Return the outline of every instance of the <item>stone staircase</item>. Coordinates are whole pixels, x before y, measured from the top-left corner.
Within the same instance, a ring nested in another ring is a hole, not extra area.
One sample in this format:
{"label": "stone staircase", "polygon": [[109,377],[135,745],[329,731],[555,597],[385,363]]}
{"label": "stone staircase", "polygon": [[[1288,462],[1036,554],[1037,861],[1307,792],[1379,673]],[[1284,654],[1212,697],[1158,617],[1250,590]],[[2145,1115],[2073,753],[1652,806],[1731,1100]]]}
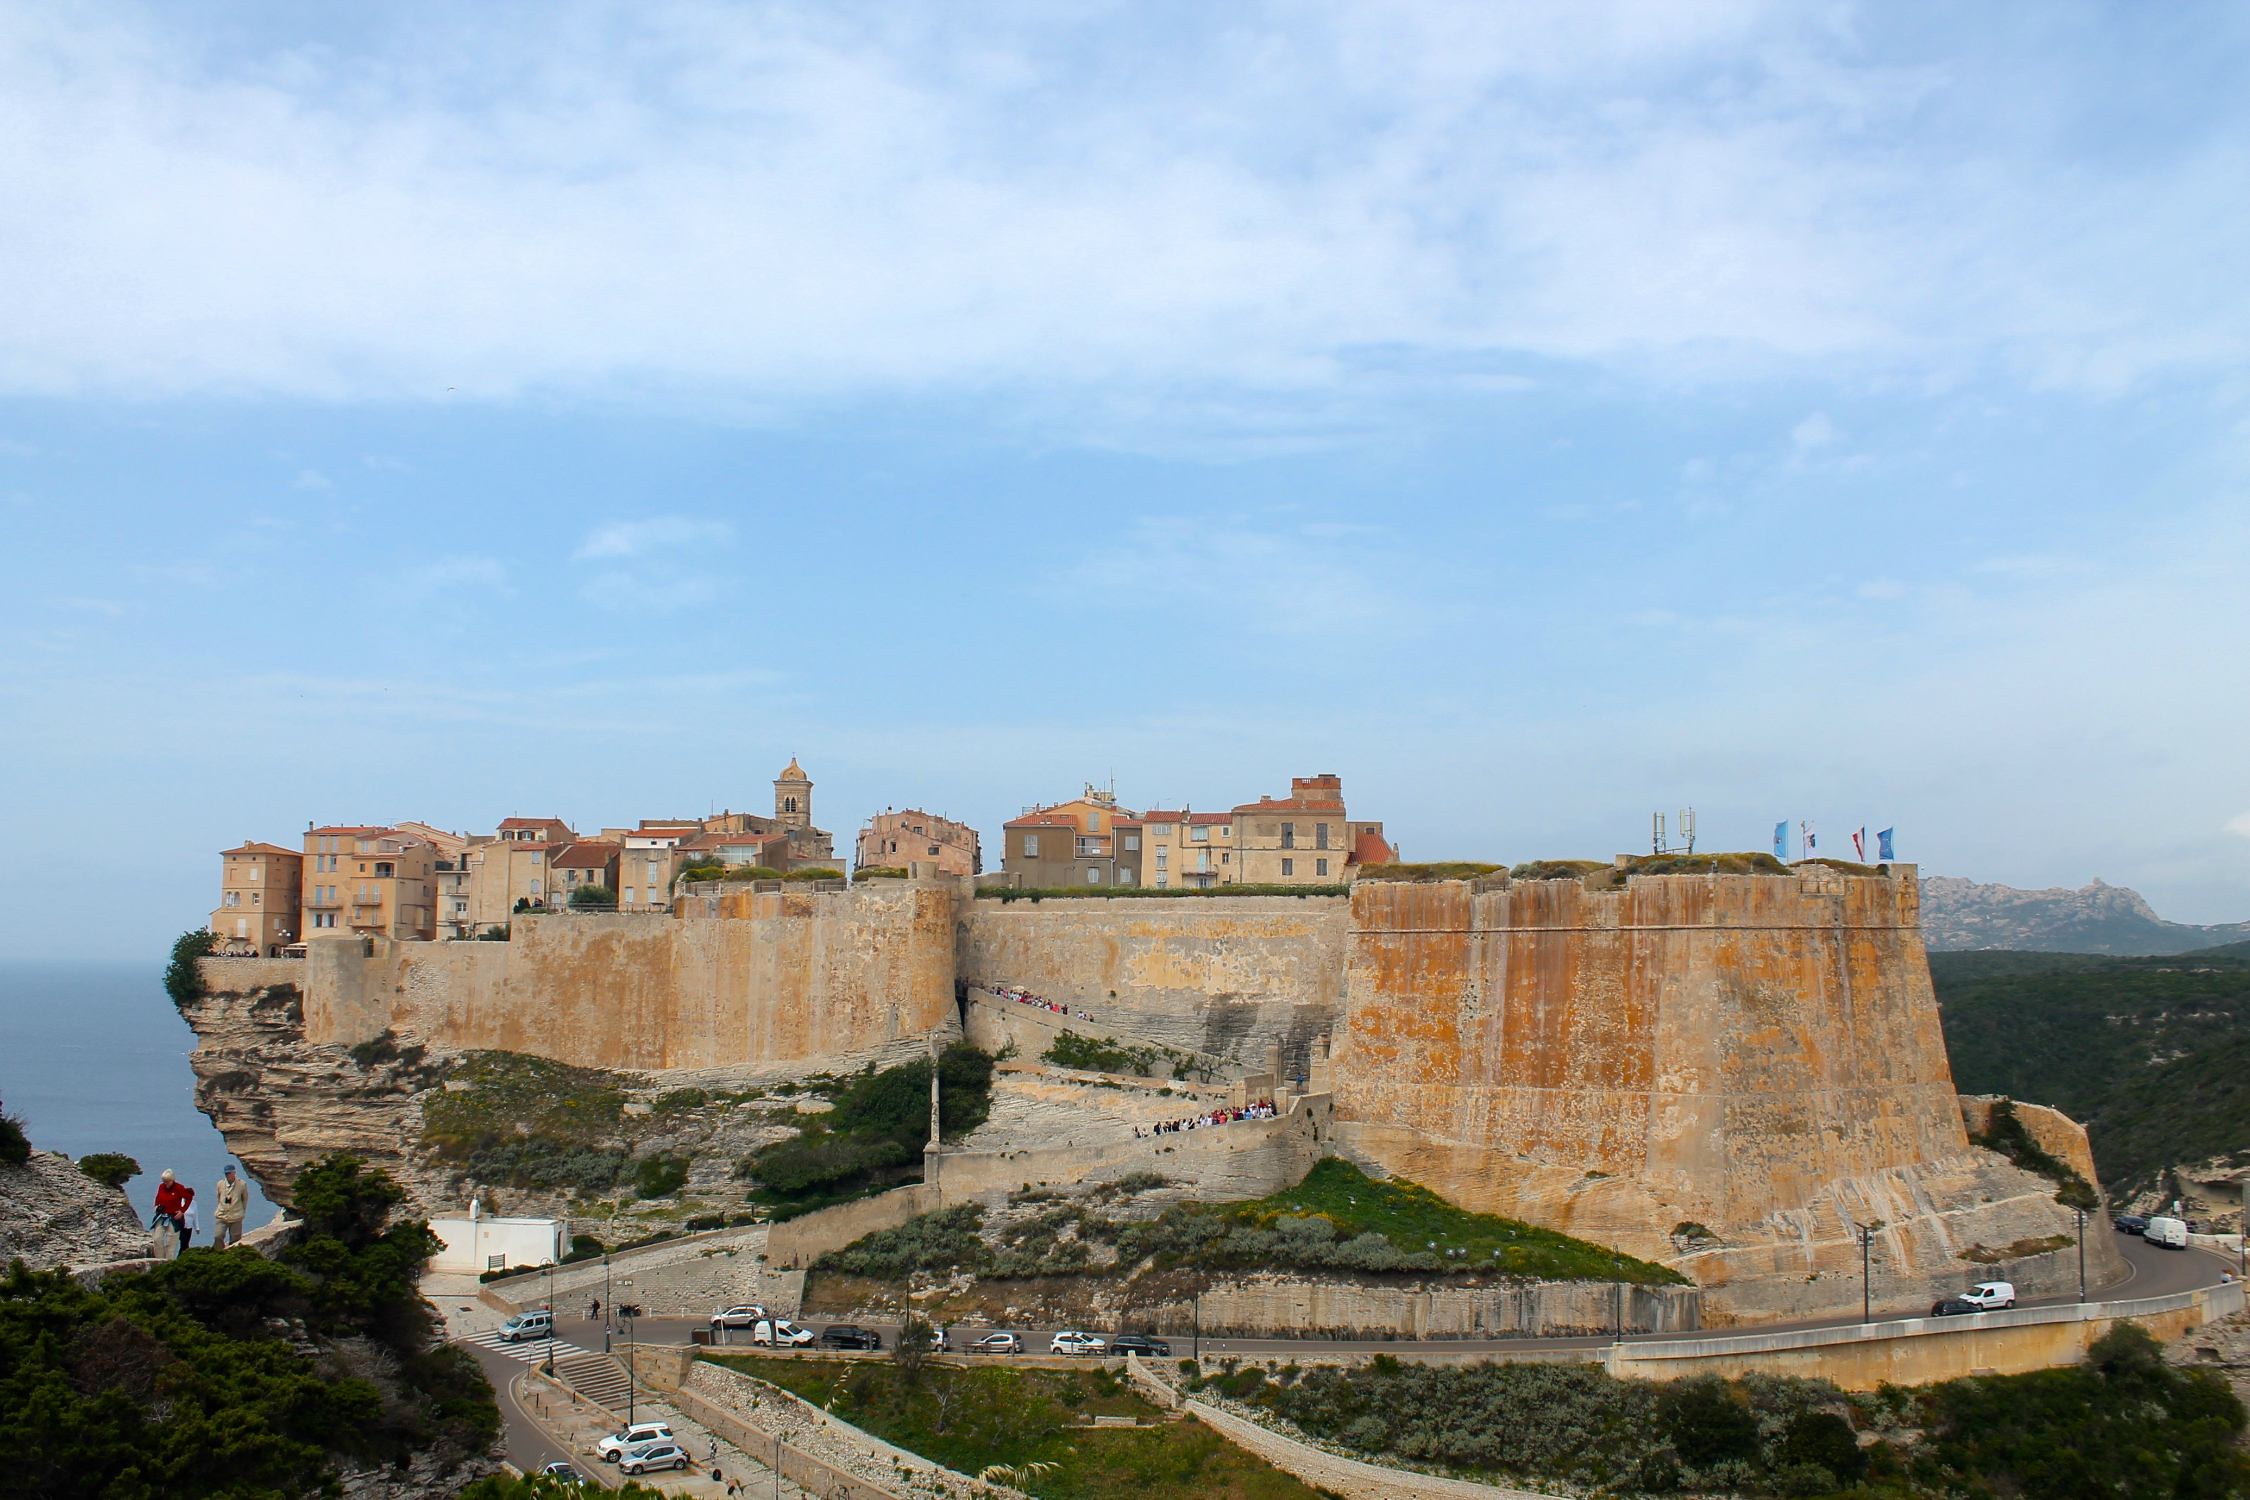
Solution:
{"label": "stone staircase", "polygon": [[624,1409],[627,1401],[629,1382],[626,1370],[618,1360],[607,1354],[587,1353],[555,1361],[555,1373],[560,1380],[595,1404],[613,1412]]}

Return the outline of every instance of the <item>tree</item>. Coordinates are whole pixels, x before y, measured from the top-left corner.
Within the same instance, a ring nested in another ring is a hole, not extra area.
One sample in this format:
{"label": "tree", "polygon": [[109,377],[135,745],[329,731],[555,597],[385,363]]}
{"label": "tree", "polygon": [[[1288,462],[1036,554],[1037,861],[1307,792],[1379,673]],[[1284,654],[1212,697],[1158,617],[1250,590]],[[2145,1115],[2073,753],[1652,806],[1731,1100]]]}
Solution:
{"label": "tree", "polygon": [[32,1149],[21,1118],[7,1113],[0,1107],[0,1163],[15,1165],[27,1161]]}
{"label": "tree", "polygon": [[607,885],[581,885],[571,892],[569,902],[574,909],[597,907],[615,907],[618,903],[617,893]]}
{"label": "tree", "polygon": [[219,939],[211,930],[198,928],[184,933],[174,943],[170,960],[163,977],[164,988],[177,1007],[184,1009],[209,993],[198,962],[214,950]]}
{"label": "tree", "polygon": [[934,1332],[927,1321],[909,1312],[903,1321],[892,1351],[892,1358],[900,1371],[902,1380],[910,1388],[918,1385],[925,1366],[935,1346]]}

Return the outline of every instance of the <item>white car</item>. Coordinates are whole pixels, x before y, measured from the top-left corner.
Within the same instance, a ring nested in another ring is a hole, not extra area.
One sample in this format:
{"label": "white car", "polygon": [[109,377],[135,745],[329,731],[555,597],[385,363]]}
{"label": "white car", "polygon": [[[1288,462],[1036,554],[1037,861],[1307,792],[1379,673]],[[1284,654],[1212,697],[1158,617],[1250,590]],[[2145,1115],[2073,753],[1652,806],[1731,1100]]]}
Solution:
{"label": "white car", "polygon": [[628,1450],[620,1459],[620,1474],[639,1475],[658,1469],[686,1470],[693,1462],[683,1448],[670,1441],[663,1441]]}
{"label": "white car", "polygon": [[1959,1299],[1969,1303],[1981,1310],[1990,1310],[2014,1307],[2016,1302],[2016,1293],[2012,1283],[2001,1281],[1989,1281],[1976,1284]]}
{"label": "white car", "polygon": [[543,1340],[553,1337],[553,1317],[551,1311],[537,1310],[520,1313],[506,1320],[497,1331],[497,1338],[512,1343],[535,1339]]}
{"label": "white car", "polygon": [[618,1432],[601,1438],[595,1446],[596,1455],[606,1462],[617,1462],[625,1452],[653,1443],[671,1441],[674,1436],[668,1425],[662,1422],[645,1422],[635,1424]]}
{"label": "white car", "polygon": [[1100,1337],[1086,1332],[1065,1330],[1056,1334],[1051,1342],[1050,1352],[1059,1355],[1098,1355],[1107,1351],[1107,1342]]}
{"label": "white car", "polygon": [[759,1321],[769,1319],[772,1315],[768,1309],[759,1305],[744,1305],[730,1308],[710,1318],[711,1326],[715,1329],[727,1328],[732,1329],[749,1328]]}
{"label": "white car", "polygon": [[973,1341],[967,1347],[967,1352],[991,1354],[1020,1354],[1023,1350],[1023,1344],[1019,1336],[1011,1332],[993,1332]]}
{"label": "white car", "polygon": [[815,1334],[784,1319],[755,1322],[752,1328],[752,1344],[788,1347],[800,1347],[814,1343],[817,1338]]}

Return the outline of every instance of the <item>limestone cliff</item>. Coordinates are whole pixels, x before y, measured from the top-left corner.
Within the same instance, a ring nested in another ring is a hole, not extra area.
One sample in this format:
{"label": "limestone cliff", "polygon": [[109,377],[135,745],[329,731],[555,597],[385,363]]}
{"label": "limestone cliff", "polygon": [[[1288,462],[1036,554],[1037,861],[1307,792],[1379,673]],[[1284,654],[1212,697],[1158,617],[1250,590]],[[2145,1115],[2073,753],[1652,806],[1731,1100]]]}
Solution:
{"label": "limestone cliff", "polygon": [[121,1189],[104,1186],[86,1177],[66,1154],[35,1150],[23,1164],[0,1164],[0,1267],[17,1258],[36,1271],[65,1265],[80,1268],[149,1255],[152,1237]]}
{"label": "limestone cliff", "polygon": [[2135,890],[2110,886],[2097,878],[2081,889],[2057,888],[2028,890],[1952,877],[1932,877],[1920,883],[1925,943],[1933,951],[1994,949],[2132,955],[2173,954],[2250,939],[2250,923],[2197,926],[2163,920]]}

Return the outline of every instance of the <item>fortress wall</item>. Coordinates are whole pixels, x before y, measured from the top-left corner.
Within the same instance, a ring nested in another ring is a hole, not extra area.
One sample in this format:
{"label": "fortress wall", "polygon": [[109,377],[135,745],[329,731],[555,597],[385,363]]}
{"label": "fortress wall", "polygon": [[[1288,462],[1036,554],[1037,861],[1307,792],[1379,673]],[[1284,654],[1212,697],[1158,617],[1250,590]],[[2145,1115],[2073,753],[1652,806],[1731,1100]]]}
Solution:
{"label": "fortress wall", "polygon": [[718,1068],[856,1057],[957,1023],[952,984],[952,890],[942,885],[888,883],[879,890],[774,892],[728,897],[717,919],[684,919],[655,914],[517,917],[508,942],[378,943],[370,958],[356,939],[314,942],[304,963],[306,1034],[312,1042],[356,1043],[389,1028],[453,1049],[502,1048],[587,1066],[639,1069]]}
{"label": "fortress wall", "polygon": [[1290,1072],[1305,1072],[1315,1037],[1332,1027],[1341,1002],[1350,905],[1346,897],[1213,897],[1071,898],[1030,902],[963,898],[957,963],[960,979],[971,985],[1013,985],[1093,1015],[1092,1028],[1215,1056],[1251,1071],[1262,1071],[1267,1038],[1281,1035]]}

